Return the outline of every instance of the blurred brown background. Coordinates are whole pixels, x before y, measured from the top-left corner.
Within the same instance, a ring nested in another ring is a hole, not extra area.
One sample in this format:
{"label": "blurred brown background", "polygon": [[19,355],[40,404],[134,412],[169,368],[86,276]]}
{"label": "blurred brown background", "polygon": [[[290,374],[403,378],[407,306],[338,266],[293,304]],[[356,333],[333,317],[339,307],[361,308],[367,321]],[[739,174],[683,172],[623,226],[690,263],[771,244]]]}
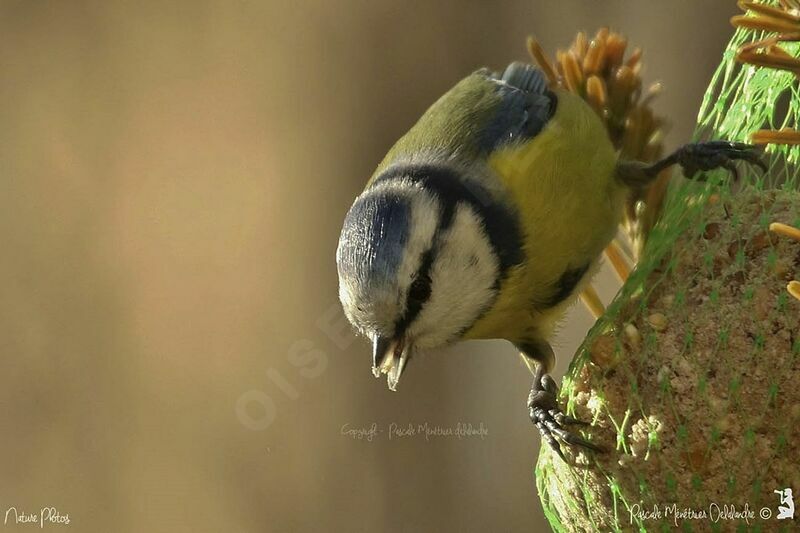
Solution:
{"label": "blurred brown background", "polygon": [[[334,253],[342,216],[387,148],[449,86],[479,65],[501,69],[509,60],[525,58],[524,37],[533,32],[551,53],[569,42],[577,30],[610,25],[645,49],[646,81],[662,80],[666,90],[656,106],[673,119],[669,148],[689,138],[701,96],[731,31],[727,20],[736,10],[733,1],[593,2],[391,2],[255,1],[146,3],[0,1],[0,346],[0,508],[32,512],[49,505],[70,516],[72,531],[486,531],[539,530],[544,524],[532,473],[540,442],[523,409],[530,378],[507,343],[470,343],[413,362],[396,395],[371,376],[368,344],[351,336],[337,305]],[[461,422],[485,426],[485,437],[389,438],[389,424],[451,427]],[[557,343],[562,371],[591,321],[580,306],[570,315]],[[347,431],[374,425],[380,431],[371,442]],[[614,278],[603,274],[600,293],[608,300],[614,293]]]}

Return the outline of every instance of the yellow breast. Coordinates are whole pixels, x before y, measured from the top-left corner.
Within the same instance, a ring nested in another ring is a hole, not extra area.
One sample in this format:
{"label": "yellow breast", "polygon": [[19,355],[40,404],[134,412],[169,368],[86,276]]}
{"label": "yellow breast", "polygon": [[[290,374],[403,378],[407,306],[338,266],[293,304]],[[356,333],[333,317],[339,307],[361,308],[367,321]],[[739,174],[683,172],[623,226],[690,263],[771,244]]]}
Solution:
{"label": "yellow breast", "polygon": [[546,301],[554,284],[566,270],[588,264],[595,265],[601,252],[613,236],[621,216],[626,190],[613,175],[617,157],[602,122],[581,98],[559,90],[557,111],[540,134],[527,142],[506,147],[494,152],[488,163],[506,187],[519,212],[524,238],[525,262],[511,271],[501,286],[499,297],[493,306],[466,334],[465,338],[502,338],[519,343],[531,339],[546,339],[569,301],[548,309],[537,307],[536,302]]}

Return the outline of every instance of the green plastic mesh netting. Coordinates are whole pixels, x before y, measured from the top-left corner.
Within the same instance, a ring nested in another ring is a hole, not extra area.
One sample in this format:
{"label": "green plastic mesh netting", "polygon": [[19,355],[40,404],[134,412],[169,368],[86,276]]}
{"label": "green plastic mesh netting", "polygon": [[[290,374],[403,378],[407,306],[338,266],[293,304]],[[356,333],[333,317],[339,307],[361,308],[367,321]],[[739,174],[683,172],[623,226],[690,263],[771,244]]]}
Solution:
{"label": "green plastic mesh netting", "polygon": [[[767,174],[740,165],[740,180],[735,183],[727,172],[708,172],[705,182],[672,179],[660,221],[652,230],[635,271],[585,339],[562,382],[561,399],[571,415],[592,422],[592,426],[576,430],[611,451],[593,455],[563,446],[568,465],[543,445],[536,468],[537,486],[548,521],[556,531],[673,531],[676,526],[686,531],[797,531],[800,520],[777,520],[780,490],[790,486],[800,496],[800,304],[785,290],[789,281],[800,278],[800,242],[769,230],[774,221],[800,228],[799,146],[771,145],[766,149]],[[761,129],[797,128],[800,111],[798,80],[793,72],[740,64],[734,59],[739,46],[769,36],[762,31],[738,28],[705,95],[699,115],[695,139],[724,139],[749,142],[751,132]],[[800,56],[800,43],[787,43],[782,47],[792,57]]]}

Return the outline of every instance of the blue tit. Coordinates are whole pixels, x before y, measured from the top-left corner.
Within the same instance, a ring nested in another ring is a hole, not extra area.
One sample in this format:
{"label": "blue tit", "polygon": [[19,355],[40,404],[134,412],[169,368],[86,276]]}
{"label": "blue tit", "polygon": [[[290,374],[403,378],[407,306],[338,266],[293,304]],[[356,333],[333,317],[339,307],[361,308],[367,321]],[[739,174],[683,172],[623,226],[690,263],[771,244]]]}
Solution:
{"label": "blue tit", "polygon": [[620,160],[599,117],[580,97],[565,91],[550,89],[542,72],[529,64],[513,63],[500,75],[483,68],[467,76],[441,97],[389,151],[345,217],[337,252],[339,295],[345,314],[354,327],[373,342],[373,374],[387,374],[388,387],[393,391],[414,353],[468,339],[505,339],[517,345],[535,375],[528,399],[528,413],[546,441],[561,454],[556,437],[568,444],[597,449],[596,445],[561,427],[575,421],[557,408],[555,383],[548,373],[555,362],[549,342],[557,320],[598,267],[600,254],[615,235],[629,189],[650,183],[662,169],[677,163],[689,174],[721,166],[730,167],[735,159],[758,160],[750,145],[724,142],[689,144],[655,164]]}

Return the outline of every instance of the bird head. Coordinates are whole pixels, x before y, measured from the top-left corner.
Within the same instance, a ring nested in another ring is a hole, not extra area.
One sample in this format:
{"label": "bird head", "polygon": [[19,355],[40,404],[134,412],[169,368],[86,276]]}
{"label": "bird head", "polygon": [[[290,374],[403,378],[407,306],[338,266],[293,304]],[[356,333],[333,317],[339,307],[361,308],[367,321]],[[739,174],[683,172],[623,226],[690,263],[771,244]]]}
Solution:
{"label": "bird head", "polygon": [[464,184],[447,171],[420,168],[409,170],[400,170],[373,184],[357,198],[346,216],[337,251],[340,299],[347,317],[356,329],[373,342],[373,372],[377,378],[386,373],[389,388],[394,391],[406,365],[415,351],[447,345],[459,339],[495,300],[501,269],[501,261],[492,244],[481,209],[488,204],[477,201],[474,191],[464,190]]}

